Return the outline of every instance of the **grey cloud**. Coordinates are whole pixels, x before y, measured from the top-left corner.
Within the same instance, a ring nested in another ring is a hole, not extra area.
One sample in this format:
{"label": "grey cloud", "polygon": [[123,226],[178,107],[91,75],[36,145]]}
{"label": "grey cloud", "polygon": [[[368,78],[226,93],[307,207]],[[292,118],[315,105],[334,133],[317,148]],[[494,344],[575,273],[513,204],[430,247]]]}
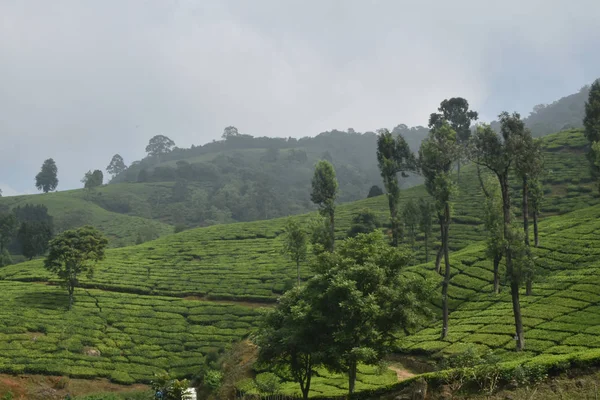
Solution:
{"label": "grey cloud", "polygon": [[0,181],[18,191],[33,190],[33,178],[44,158],[55,157],[59,168],[60,189],[76,187],[85,170],[105,167],[113,153],[120,152],[128,163],[142,156],[147,139],[156,134],[167,134],[181,147],[217,139],[225,125],[236,125],[241,131],[255,135],[284,136],[314,135],[326,129],[351,127],[361,131],[400,124],[422,124],[445,96],[463,95],[489,120],[504,108],[526,112],[532,105],[571,93],[597,76],[600,57],[588,54],[600,44],[595,24],[600,8],[599,1],[512,1],[496,2],[468,1],[284,1],[274,0],[180,1],[146,0],[87,2],[75,0],[6,0],[0,3],[0,126]]}

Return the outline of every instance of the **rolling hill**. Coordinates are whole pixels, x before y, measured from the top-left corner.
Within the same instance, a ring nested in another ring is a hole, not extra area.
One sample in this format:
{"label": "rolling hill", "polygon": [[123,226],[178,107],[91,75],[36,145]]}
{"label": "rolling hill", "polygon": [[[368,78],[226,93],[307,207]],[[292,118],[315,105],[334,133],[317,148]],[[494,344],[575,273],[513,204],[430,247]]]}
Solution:
{"label": "rolling hill", "polygon": [[[8,266],[0,270],[0,283],[3,305],[0,332],[2,351],[0,371],[14,373],[40,373],[89,378],[102,376],[121,383],[148,382],[155,372],[168,370],[177,377],[191,376],[201,369],[207,354],[226,348],[247,335],[256,324],[260,308],[268,306],[292,283],[295,269],[280,253],[283,218],[196,228],[138,245],[108,250],[107,259],[99,264],[92,279],[84,278],[76,294],[77,302],[73,311],[65,312],[66,295],[39,260]],[[600,326],[600,294],[594,273],[598,250],[600,205],[592,185],[584,158],[585,142],[581,130],[571,130],[546,136],[543,143],[548,171],[544,179],[546,197],[540,226],[541,244],[537,251],[537,271],[533,296],[522,296],[527,351],[518,355],[521,361],[600,348],[595,336]],[[513,351],[510,298],[506,291],[496,296],[490,293],[491,263],[485,259],[482,240],[485,236],[480,221],[482,200],[473,168],[467,167],[461,175],[460,190],[455,202],[451,238],[453,274],[449,292],[451,299],[450,333],[447,340],[439,341],[439,322],[433,320],[431,325],[413,335],[398,340],[398,351],[433,357],[459,352],[470,346],[479,349],[495,349],[507,362],[518,356]],[[384,221],[387,217],[387,202],[384,195],[338,206],[336,213],[336,235],[341,240],[350,225],[350,217],[363,208],[370,208]],[[322,372],[315,394],[333,396],[345,393],[345,379]],[[422,240],[417,240],[414,264],[403,272],[439,279],[430,263],[424,263]],[[390,374],[363,368],[359,388],[370,389],[390,384]],[[402,202],[427,196],[422,185],[402,191]],[[85,192],[78,191],[68,197],[82,196],[81,201],[90,204]],[[36,197],[61,201],[59,193]],[[99,189],[103,197],[118,184]],[[294,217],[305,223],[311,217],[311,213]],[[138,216],[122,217],[155,222]],[[303,276],[309,276],[308,267],[302,267]]]}

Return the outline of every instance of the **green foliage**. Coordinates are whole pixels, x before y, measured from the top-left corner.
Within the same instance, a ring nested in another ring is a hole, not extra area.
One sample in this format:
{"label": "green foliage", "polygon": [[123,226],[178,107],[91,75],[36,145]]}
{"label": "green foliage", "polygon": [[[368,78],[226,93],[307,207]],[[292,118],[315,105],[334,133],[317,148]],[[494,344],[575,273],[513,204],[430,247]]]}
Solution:
{"label": "green foliage", "polygon": [[[588,100],[585,105],[585,115],[583,121],[585,136],[589,143],[590,147],[588,151],[588,159],[590,163],[590,169],[592,176],[596,179],[597,183],[600,176],[600,80],[596,80],[592,85],[590,89]],[[600,189],[600,182],[597,187]]]}
{"label": "green foliage", "polygon": [[106,246],[108,241],[99,231],[92,227],[85,226],[76,230],[65,231],[50,242],[50,248],[49,253],[44,262],[45,268],[58,275],[59,278],[66,287],[69,294],[69,308],[71,308],[74,300],[74,290],[78,283],[78,276],[84,272],[93,273],[92,264],[103,259]]}
{"label": "green foliage", "polygon": [[328,241],[329,249],[333,251],[334,235],[334,224],[335,202],[338,190],[338,184],[335,171],[332,164],[326,160],[321,160],[316,164],[312,183],[311,201],[318,205],[321,216],[328,218],[329,229],[330,233],[330,240]]}
{"label": "green foliage", "polygon": [[115,154],[112,158],[109,164],[106,168],[107,172],[112,175],[113,175],[113,177],[118,175],[125,171],[127,167],[121,155],[117,154]]}
{"label": "green foliage", "polygon": [[306,260],[307,252],[307,235],[302,229],[298,222],[292,219],[288,219],[284,227],[283,240],[283,252],[296,264],[297,270],[297,275],[298,283],[300,283],[300,263]]}
{"label": "green foliage", "polygon": [[86,172],[86,173],[84,177],[81,181],[84,185],[85,190],[86,189],[92,189],[101,186],[103,183],[103,175],[102,171],[98,170],[94,170],[93,172],[91,171]]}
{"label": "green foliage", "polygon": [[37,174],[35,178],[36,182],[36,188],[43,191],[45,193],[55,190],[58,184],[57,171],[57,167],[55,161],[51,158],[46,160],[45,160],[41,168],[41,171]]}
{"label": "green foliage", "polygon": [[213,369],[208,369],[204,372],[203,379],[203,385],[208,388],[212,391],[217,391],[221,385],[223,379],[223,375],[221,371]]}
{"label": "green foliage", "polygon": [[471,122],[478,119],[478,113],[475,111],[469,110],[469,105],[466,99],[458,97],[459,98],[452,98],[442,101],[438,110],[441,113],[434,113],[430,115],[429,124],[429,128],[440,128],[446,121],[456,133],[456,141],[460,144],[466,144],[471,135],[471,129],[470,131]]}
{"label": "green foliage", "polygon": [[[16,232],[18,225],[18,221],[14,213],[8,212],[0,212],[0,254],[4,254],[6,247],[12,240]],[[6,264],[0,263],[0,266],[4,266]]]}
{"label": "green foliage", "polygon": [[145,151],[151,156],[159,157],[164,154],[169,153],[176,144],[169,138],[163,135],[156,135],[149,140],[149,143],[146,147]]}
{"label": "green foliage", "polygon": [[27,221],[22,222],[17,234],[17,238],[20,245],[21,254],[31,260],[33,257],[45,254],[48,249],[50,241],[53,235],[52,226],[46,221]]}
{"label": "green foliage", "polygon": [[421,219],[419,213],[420,209],[415,203],[412,199],[409,199],[406,204],[402,212],[402,219],[406,228],[408,242],[413,248],[417,233],[417,228]]}
{"label": "green foliage", "polygon": [[400,222],[398,216],[398,205],[400,197],[400,190],[397,173],[402,173],[402,177],[408,177],[408,172],[416,171],[416,162],[414,154],[409,147],[403,136],[399,133],[396,137],[386,129],[381,129],[378,131],[377,144],[377,156],[378,166],[387,192],[392,230],[392,245],[397,247],[400,239]]}
{"label": "green foliage", "polygon": [[352,218],[352,224],[350,228],[347,233],[347,237],[354,237],[362,233],[370,233],[378,229],[381,225],[378,220],[377,216],[374,212],[367,208],[361,210],[356,214]]}
{"label": "green foliage", "polygon": [[369,192],[367,196],[367,198],[376,197],[384,194],[383,190],[378,186],[377,185],[373,185],[369,190]]}
{"label": "green foliage", "polygon": [[161,396],[160,398],[164,400],[184,400],[184,392],[189,388],[189,382],[185,380],[172,379],[168,374],[157,374],[151,383],[152,388],[155,393],[159,393],[160,391]]}

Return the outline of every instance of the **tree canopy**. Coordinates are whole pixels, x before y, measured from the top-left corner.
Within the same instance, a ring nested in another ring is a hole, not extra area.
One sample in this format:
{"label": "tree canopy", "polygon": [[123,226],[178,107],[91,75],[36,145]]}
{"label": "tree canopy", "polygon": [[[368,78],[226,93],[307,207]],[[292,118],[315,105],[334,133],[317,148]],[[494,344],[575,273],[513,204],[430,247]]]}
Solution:
{"label": "tree canopy", "polygon": [[109,164],[106,168],[107,172],[112,175],[114,176],[118,175],[124,171],[127,167],[122,156],[118,154],[115,154],[112,158]]}
{"label": "tree canopy", "polygon": [[50,242],[50,246],[49,253],[44,262],[45,268],[54,273],[60,278],[64,286],[67,288],[69,297],[69,308],[71,308],[74,302],[74,292],[75,288],[78,284],[80,275],[86,272],[91,275],[93,271],[93,264],[98,261],[104,259],[104,254],[108,241],[97,229],[90,226],[86,226],[73,230],[68,230],[62,233]]}
{"label": "tree canopy", "polygon": [[82,180],[82,183],[84,183],[84,188],[89,189],[90,189],[101,186],[103,183],[103,175],[102,171],[98,170],[97,170],[92,171],[94,172],[90,171],[87,172]]}
{"label": "tree canopy", "polygon": [[150,139],[148,144],[145,149],[149,156],[156,156],[158,157],[162,155],[170,152],[175,145],[175,142],[166,136],[162,135],[156,135]]}
{"label": "tree canopy", "polygon": [[334,167],[329,161],[321,160],[316,164],[312,181],[311,201],[319,207],[319,211],[322,216],[329,219],[328,220],[331,238],[331,249],[333,252],[334,234],[334,224],[335,202],[338,191],[338,184]]}
{"label": "tree canopy", "polygon": [[58,184],[57,171],[57,167],[55,161],[51,158],[46,160],[45,160],[41,168],[41,171],[37,174],[35,178],[36,184],[36,188],[43,191],[45,193],[55,190]]}

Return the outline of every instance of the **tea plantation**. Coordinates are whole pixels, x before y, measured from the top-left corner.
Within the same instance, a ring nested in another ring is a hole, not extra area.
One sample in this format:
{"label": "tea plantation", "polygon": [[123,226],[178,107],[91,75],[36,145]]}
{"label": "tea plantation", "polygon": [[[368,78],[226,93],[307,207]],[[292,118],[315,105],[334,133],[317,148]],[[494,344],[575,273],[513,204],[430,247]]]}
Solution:
{"label": "tea plantation", "polygon": [[[82,279],[73,311],[65,311],[67,296],[54,277],[45,270],[40,259],[0,268],[0,371],[68,375],[78,377],[105,377],[120,383],[147,382],[157,372],[166,370],[178,377],[188,377],[198,372],[208,352],[225,348],[249,334],[257,323],[260,306],[268,306],[294,282],[295,268],[281,253],[281,235],[285,219],[212,226],[181,232],[139,245],[108,250],[106,259],[98,264],[93,277]],[[454,217],[450,235],[452,277],[449,291],[451,312],[448,339],[438,340],[441,326],[437,319],[423,330],[398,340],[398,351],[430,356],[454,354],[471,346],[482,350],[493,349],[506,360],[565,354],[600,348],[600,279],[597,273],[600,238],[600,205],[583,156],[585,141],[581,132],[574,130],[547,136],[544,140],[547,172],[544,179],[546,197],[540,225],[540,247],[535,250],[537,271],[532,296],[521,296],[527,350],[519,354],[514,352],[512,305],[507,288],[499,296],[492,293],[492,264],[486,259],[482,241],[486,236],[480,220],[482,199],[474,168],[467,166],[461,174],[460,191],[453,206]],[[384,223],[388,218],[387,199],[381,196],[338,206],[336,213],[336,235],[341,240],[350,226],[352,215],[364,208],[372,209]],[[111,213],[95,205],[98,224],[105,231],[124,232],[137,221],[155,224],[166,233],[170,226],[144,218]],[[340,395],[346,392],[346,378],[322,372],[313,382],[313,395]],[[440,280],[431,262],[425,263],[422,236],[416,241],[413,265],[405,269],[405,274],[417,274]],[[357,389],[367,389],[390,384],[395,378],[391,371],[380,373],[369,367],[362,367]],[[64,206],[64,216],[77,199],[66,192],[33,197],[56,209]],[[401,204],[427,196],[422,186],[403,190]],[[306,224],[314,215],[309,214],[294,217]],[[306,265],[300,269],[306,278],[310,271]],[[290,394],[297,390],[291,385],[283,388]]]}

